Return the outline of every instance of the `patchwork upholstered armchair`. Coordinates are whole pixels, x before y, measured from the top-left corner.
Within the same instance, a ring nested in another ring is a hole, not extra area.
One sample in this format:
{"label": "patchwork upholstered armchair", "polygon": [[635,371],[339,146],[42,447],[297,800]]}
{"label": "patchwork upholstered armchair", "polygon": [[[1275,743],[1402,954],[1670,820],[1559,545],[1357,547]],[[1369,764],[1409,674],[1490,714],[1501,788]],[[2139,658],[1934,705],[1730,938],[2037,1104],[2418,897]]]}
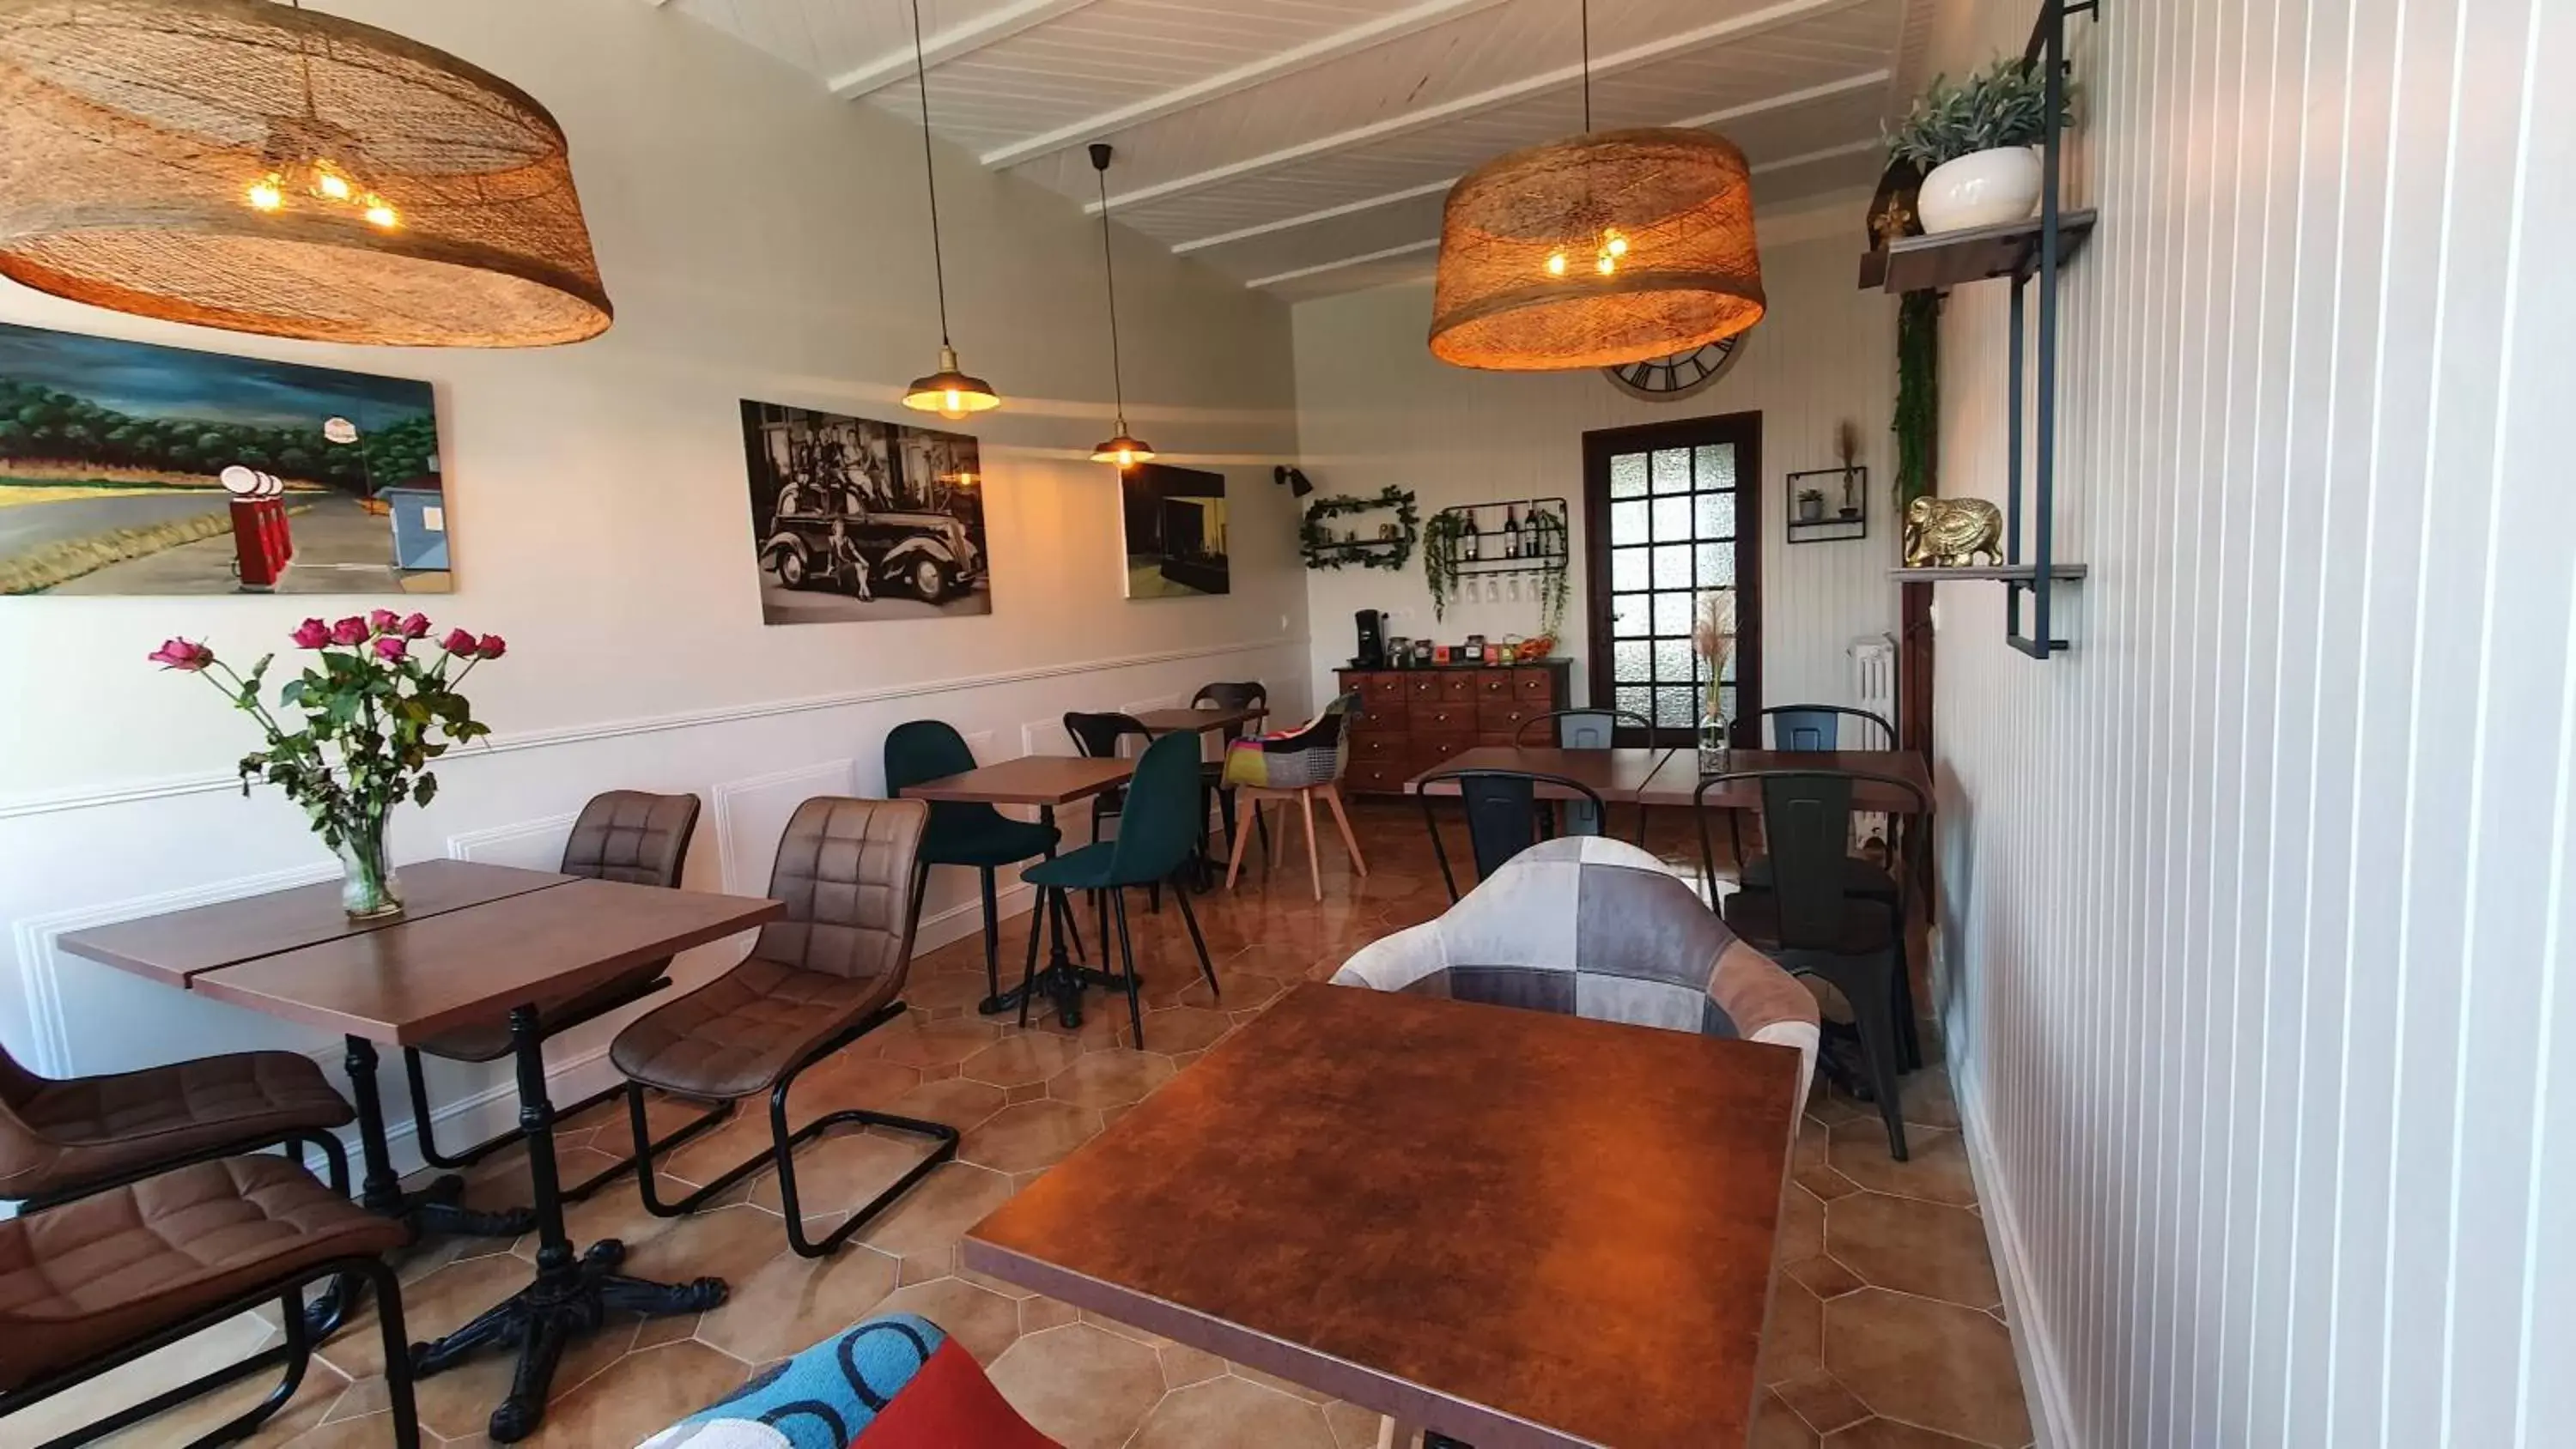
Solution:
{"label": "patchwork upholstered armchair", "polygon": [[[1235,740],[1228,745],[1221,781],[1249,801],[1258,824],[1262,803],[1274,800],[1297,804],[1303,817],[1311,887],[1315,899],[1322,900],[1320,865],[1316,845],[1314,802],[1319,795],[1327,804],[1357,875],[1366,877],[1367,868],[1337,788],[1350,751],[1348,720],[1358,707],[1358,696],[1349,693],[1333,700],[1316,718],[1294,731]],[[1238,831],[1230,851],[1226,883],[1231,891],[1240,873],[1246,837]]]}
{"label": "patchwork upholstered armchair", "polygon": [[1556,838],[1522,851],[1438,918],[1375,941],[1352,956],[1332,979],[1339,984],[1413,992],[1789,1046],[1801,1053],[1800,1101],[1811,1080],[1819,1039],[1818,1009],[1809,991],[1767,956],[1742,940],[1703,904],[1696,890],[1650,853],[1613,837]]}

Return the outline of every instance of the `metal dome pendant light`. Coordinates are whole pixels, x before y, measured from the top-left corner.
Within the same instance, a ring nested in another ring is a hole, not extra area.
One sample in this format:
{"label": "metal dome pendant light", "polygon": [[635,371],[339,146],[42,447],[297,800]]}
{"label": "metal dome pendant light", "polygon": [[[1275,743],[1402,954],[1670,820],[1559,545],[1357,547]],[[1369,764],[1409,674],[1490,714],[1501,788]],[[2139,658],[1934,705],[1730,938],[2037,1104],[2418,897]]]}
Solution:
{"label": "metal dome pendant light", "polygon": [[604,332],[613,320],[575,189],[562,130],[541,104],[507,82],[437,50],[375,27],[269,0],[0,0],[0,274],[45,293],[145,317],[267,335],[361,344],[506,347],[570,343]]}
{"label": "metal dome pendant light", "polygon": [[1090,460],[1112,464],[1122,471],[1140,462],[1151,461],[1157,456],[1150,445],[1131,435],[1123,411],[1123,380],[1120,367],[1114,281],[1114,266],[1105,178],[1113,153],[1110,144],[1094,142],[1088,148],[1100,190],[1100,210],[1111,339],[1116,421],[1114,436],[1096,445]]}
{"label": "metal dome pendant light", "polygon": [[1582,12],[1584,135],[1499,156],[1458,181],[1445,200],[1429,346],[1435,356],[1456,366],[1500,370],[1591,369],[1687,351],[1747,330],[1765,314],[1747,162],[1733,143],[1704,131],[1679,127],[1592,132],[1587,1]]}
{"label": "metal dome pendant light", "polygon": [[902,402],[909,408],[937,413],[951,420],[998,407],[1001,400],[988,382],[963,372],[949,336],[930,120],[928,105],[926,67],[918,0],[912,0],[911,15],[916,54],[916,73],[921,111],[925,172],[933,244],[934,272],[942,337],[938,371],[911,381]]}

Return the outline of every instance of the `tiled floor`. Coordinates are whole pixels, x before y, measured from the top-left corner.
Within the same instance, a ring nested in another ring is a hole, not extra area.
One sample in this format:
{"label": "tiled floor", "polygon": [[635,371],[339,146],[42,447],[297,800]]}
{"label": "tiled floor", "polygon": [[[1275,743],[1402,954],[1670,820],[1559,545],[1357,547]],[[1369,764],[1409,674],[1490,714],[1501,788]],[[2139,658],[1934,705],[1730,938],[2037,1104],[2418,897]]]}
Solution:
{"label": "tiled floor", "polygon": [[[1221,1004],[1201,984],[1176,912],[1136,913],[1148,996],[1144,1051],[1134,1049],[1123,1010],[1099,1001],[1079,1032],[995,1025],[971,1013],[983,987],[979,942],[971,938],[920,959],[907,995],[916,1011],[800,1081],[799,1114],[861,1104],[952,1122],[966,1130],[959,1163],[942,1168],[832,1260],[811,1263],[787,1253],[767,1175],[736,1190],[725,1205],[676,1222],[645,1215],[631,1187],[611,1187],[572,1213],[575,1238],[622,1237],[641,1277],[726,1276],[732,1301],[696,1319],[619,1322],[572,1350],[536,1445],[619,1449],[718,1397],[753,1370],[876,1311],[915,1310],[946,1326],[982,1359],[1005,1394],[1042,1429],[1075,1449],[1346,1449],[1377,1443],[1375,1415],[959,1268],[957,1235],[1191,1062],[1297,980],[1327,977],[1358,944],[1438,913],[1447,903],[1416,813],[1367,807],[1357,822],[1375,873],[1355,879],[1328,842],[1323,901],[1309,896],[1300,848],[1266,881],[1250,873],[1237,895],[1203,897],[1202,916],[1224,990]],[[1947,1079],[1936,1064],[1905,1084],[1913,1160],[1892,1163],[1872,1109],[1821,1091],[1803,1124],[1783,1231],[1754,1447],[1856,1449],[2020,1449],[2031,1437]],[[378,1343],[371,1315],[328,1343],[301,1393],[255,1442],[308,1448],[387,1444]],[[426,1244],[403,1264],[413,1337],[442,1334],[524,1282],[531,1243],[448,1240]],[[35,1442],[109,1401],[126,1401],[266,1340],[267,1324],[247,1317],[131,1369],[70,1403],[0,1421],[0,1446]],[[857,1131],[829,1137],[800,1156],[800,1182],[817,1231],[903,1170],[916,1148]],[[421,1383],[419,1404],[431,1443],[474,1443],[510,1372],[507,1358],[486,1357]],[[670,1159],[675,1179],[700,1180],[766,1142],[765,1113],[748,1112]],[[239,1386],[114,1440],[134,1446],[175,1444],[248,1406],[264,1384]],[[567,1180],[600,1166],[624,1139],[623,1119],[596,1112],[560,1132]],[[515,1152],[477,1173],[473,1198],[494,1205],[527,1200]],[[1026,917],[1005,928],[1005,970],[1015,970]]]}

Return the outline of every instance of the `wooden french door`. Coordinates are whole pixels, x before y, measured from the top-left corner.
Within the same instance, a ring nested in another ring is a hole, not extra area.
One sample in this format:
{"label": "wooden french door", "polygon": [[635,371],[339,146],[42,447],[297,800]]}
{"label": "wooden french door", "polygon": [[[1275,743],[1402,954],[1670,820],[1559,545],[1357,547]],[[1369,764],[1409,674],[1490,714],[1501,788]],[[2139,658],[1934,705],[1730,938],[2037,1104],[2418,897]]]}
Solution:
{"label": "wooden french door", "polygon": [[1747,412],[1587,433],[1585,447],[1589,700],[1650,718],[1652,731],[1621,730],[1621,744],[1688,746],[1706,706],[1707,667],[1692,645],[1693,624],[1703,595],[1732,594],[1738,639],[1720,697],[1740,743],[1755,737],[1745,723],[1760,706],[1760,413]]}

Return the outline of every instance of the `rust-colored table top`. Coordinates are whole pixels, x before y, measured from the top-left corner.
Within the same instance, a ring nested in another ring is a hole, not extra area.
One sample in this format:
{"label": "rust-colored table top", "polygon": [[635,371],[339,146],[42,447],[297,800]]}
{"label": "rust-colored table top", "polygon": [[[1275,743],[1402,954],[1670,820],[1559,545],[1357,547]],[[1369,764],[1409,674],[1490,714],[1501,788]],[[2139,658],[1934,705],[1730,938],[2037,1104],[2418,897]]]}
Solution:
{"label": "rust-colored table top", "polygon": [[785,913],[779,901],[576,878],[565,884],[423,919],[405,919],[397,928],[352,935],[199,973],[191,984],[199,994],[327,1030],[397,1045],[413,1045],[460,1025],[491,1020],[537,998],[575,993],[634,965],[763,924]]}
{"label": "rust-colored table top", "polygon": [[1146,711],[1132,716],[1153,735],[1180,732],[1208,733],[1251,724],[1266,718],[1269,711],[1265,707],[1206,709],[1175,708]]}
{"label": "rust-colored table top", "polygon": [[[1482,746],[1470,748],[1433,767],[1433,771],[1460,769],[1510,770],[1562,776],[1588,785],[1607,803],[1633,802],[1672,752],[1663,747],[1645,748],[1573,749],[1530,746]],[[1578,799],[1570,790],[1542,784],[1537,792],[1542,799]],[[1456,794],[1457,786],[1450,784],[1431,787],[1434,794]],[[1406,785],[1407,793],[1419,793],[1419,774]]]}
{"label": "rust-colored table top", "polygon": [[1489,1449],[1598,1445],[1627,1449],[1707,1449],[1746,1441],[1795,1105],[1799,1057],[1788,1048],[1360,988],[1304,984],[969,1231],[961,1249],[966,1266]]}
{"label": "rust-colored table top", "polygon": [[1097,795],[1126,782],[1133,772],[1133,759],[1031,755],[903,788],[901,796],[926,800],[1057,806]]}
{"label": "rust-colored table top", "polygon": [[203,973],[227,965],[433,918],[447,913],[566,884],[573,876],[448,859],[434,859],[398,867],[407,906],[402,915],[367,921],[350,921],[340,906],[340,881],[330,881],[72,932],[58,938],[61,949],[183,988]]}
{"label": "rust-colored table top", "polygon": [[[1932,798],[1931,774],[1921,753],[1910,751],[1827,751],[1789,752],[1736,749],[1731,752],[1728,773],[1775,770],[1836,770],[1895,777],[1921,787],[1926,801]],[[1676,750],[1637,798],[1642,804],[1691,806],[1701,777],[1695,749]],[[1906,791],[1865,781],[1854,789],[1855,810],[1913,814],[1919,803]],[[1759,810],[1762,802],[1758,781],[1739,781],[1711,790],[1705,802],[1708,807]]]}

